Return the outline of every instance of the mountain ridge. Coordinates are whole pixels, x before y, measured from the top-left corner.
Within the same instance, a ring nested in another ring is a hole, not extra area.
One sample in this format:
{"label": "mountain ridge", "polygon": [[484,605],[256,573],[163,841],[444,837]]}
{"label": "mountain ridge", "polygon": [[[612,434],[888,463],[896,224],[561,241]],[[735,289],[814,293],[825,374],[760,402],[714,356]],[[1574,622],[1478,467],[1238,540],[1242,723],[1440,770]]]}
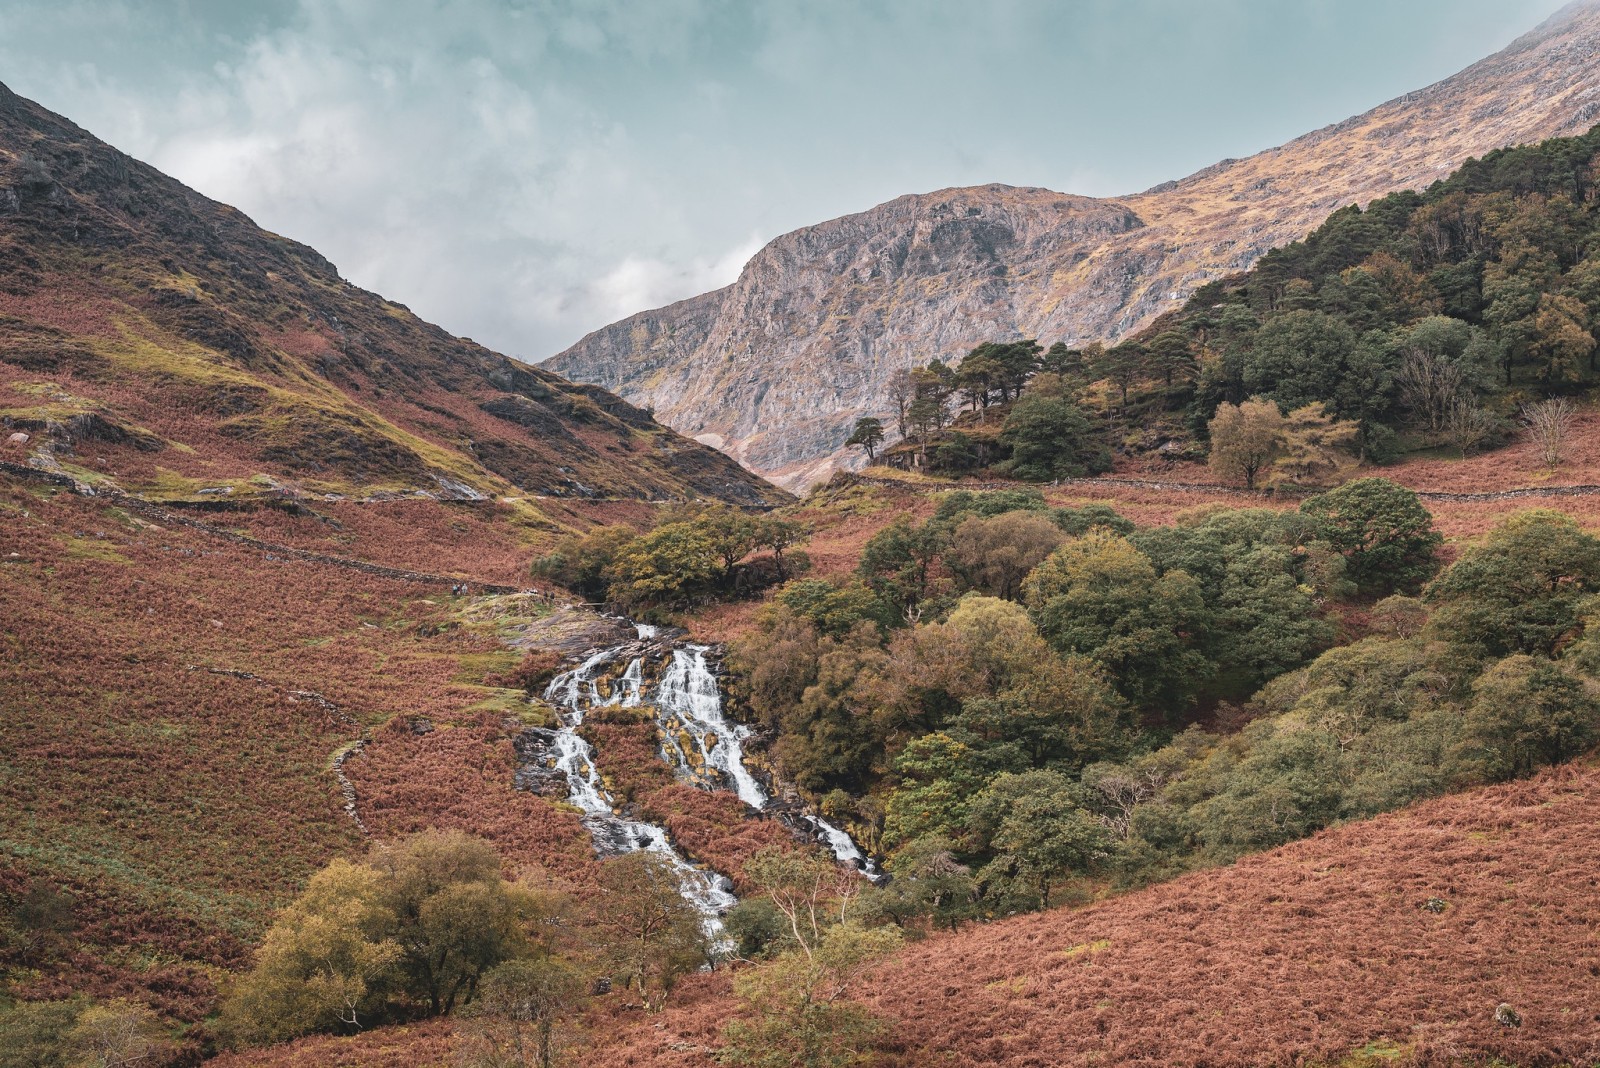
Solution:
{"label": "mountain ridge", "polygon": [[[426,494],[475,499],[521,494],[579,500],[711,497],[754,507],[779,503],[785,496],[715,451],[680,437],[634,406],[593,385],[573,384],[422,321],[403,306],[352,285],[315,249],[264,230],[232,206],[220,204],[101,141],[66,119],[0,85],[0,422],[28,441],[7,443],[3,456],[169,498],[214,491],[238,499],[258,494],[352,496]],[[92,440],[106,467],[77,454]]]}
{"label": "mountain ridge", "polygon": [[996,183],[901,196],[873,208],[779,236],[756,254],[731,286],[630,317],[592,333],[542,364],[575,379],[603,385],[652,410],[681,431],[725,449],[746,465],[794,488],[854,462],[842,445],[857,415],[887,416],[886,382],[896,370],[937,357],[955,357],[984,340],[1034,336],[1073,343],[1115,339],[1136,331],[1203,284],[1241,271],[1271,248],[1302,237],[1336,209],[1442,178],[1467,158],[1496,148],[1586,130],[1600,111],[1600,4],[1581,0],[1495,54],[1444,80],[1250,157],[1223,161],[1138,194],[1101,199]]}

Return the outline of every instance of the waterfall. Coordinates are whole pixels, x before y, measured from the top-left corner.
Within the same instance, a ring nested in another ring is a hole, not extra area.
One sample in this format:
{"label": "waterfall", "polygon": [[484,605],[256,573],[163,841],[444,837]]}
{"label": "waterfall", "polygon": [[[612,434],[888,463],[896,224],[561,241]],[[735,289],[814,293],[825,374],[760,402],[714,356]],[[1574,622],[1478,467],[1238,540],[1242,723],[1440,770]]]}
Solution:
{"label": "waterfall", "polygon": [[692,774],[695,770],[678,738],[680,732],[692,740],[702,767],[720,774],[744,803],[758,810],[766,807],[769,798],[744,763],[742,743],[752,733],[749,727],[731,722],[723,715],[721,695],[715,678],[706,662],[707,646],[689,645],[672,651],[672,662],[660,682],[656,697],[660,722],[667,740],[682,769]]}
{"label": "waterfall", "polygon": [[[748,726],[732,722],[724,715],[722,696],[714,673],[707,664],[707,646],[691,644],[672,650],[672,662],[661,679],[654,698],[663,738],[663,756],[685,776],[698,784],[729,785],[744,803],[760,811],[772,802],[744,763],[743,742],[752,732]],[[878,876],[877,868],[847,833],[813,814],[802,815],[819,843],[827,847],[841,863],[860,870],[870,879]],[[684,741],[691,743],[693,755],[685,748]]]}
{"label": "waterfall", "polygon": [[[596,766],[594,749],[577,732],[588,710],[599,707],[637,707],[646,703],[643,655],[634,656],[604,694],[596,672],[640,647],[634,643],[601,650],[549,682],[544,699],[558,710],[561,725],[552,742],[556,768],[565,774],[569,793],[602,856],[648,849],[666,858],[677,874],[683,895],[702,913],[708,935],[718,940],[722,929],[720,916],[737,901],[725,876],[694,865],[675,850],[662,826],[620,816]],[[764,811],[773,801],[745,764],[743,744],[753,731],[725,717],[722,696],[704,645],[688,644],[671,650],[671,658],[652,696],[662,740],[662,756],[682,776],[705,788],[729,787],[749,807]],[[877,868],[846,832],[807,812],[802,817],[818,842],[828,848],[839,861],[876,880]],[[660,633],[655,626],[635,624],[640,642],[656,641]]]}
{"label": "waterfall", "polygon": [[666,858],[676,872],[683,895],[702,913],[707,934],[716,940],[722,930],[720,915],[737,902],[727,877],[693,865],[674,849],[664,828],[650,823],[624,818],[616,813],[614,801],[606,791],[594,760],[594,750],[577,732],[589,708],[614,705],[635,706],[642,700],[642,660],[634,658],[609,696],[600,694],[595,669],[619,659],[626,647],[617,647],[596,653],[574,669],[555,677],[546,689],[545,700],[560,710],[561,725],[553,740],[557,768],[566,775],[570,799],[583,813],[582,818],[602,854],[615,854],[648,849]]}

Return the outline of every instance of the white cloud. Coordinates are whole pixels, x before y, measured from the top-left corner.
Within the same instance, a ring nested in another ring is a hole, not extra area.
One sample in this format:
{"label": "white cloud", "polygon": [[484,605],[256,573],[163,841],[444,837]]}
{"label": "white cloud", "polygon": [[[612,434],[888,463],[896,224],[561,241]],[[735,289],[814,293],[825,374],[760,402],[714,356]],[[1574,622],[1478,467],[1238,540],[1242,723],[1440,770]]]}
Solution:
{"label": "white cloud", "polygon": [[603,321],[610,322],[642,309],[657,307],[730,284],[737,279],[741,269],[765,242],[753,234],[748,240],[717,257],[676,263],[630,255],[586,288],[581,299],[584,310],[597,312]]}

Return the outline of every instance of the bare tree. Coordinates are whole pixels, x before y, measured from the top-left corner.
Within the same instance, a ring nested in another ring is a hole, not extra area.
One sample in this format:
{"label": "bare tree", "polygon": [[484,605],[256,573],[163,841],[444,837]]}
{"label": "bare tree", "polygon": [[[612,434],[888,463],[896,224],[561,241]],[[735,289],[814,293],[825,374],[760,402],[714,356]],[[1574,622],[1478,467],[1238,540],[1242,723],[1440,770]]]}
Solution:
{"label": "bare tree", "polygon": [[1445,429],[1447,438],[1464,456],[1483,446],[1495,433],[1497,421],[1494,415],[1465,395],[1458,395],[1452,402],[1447,413]]}
{"label": "bare tree", "polygon": [[1426,424],[1429,431],[1436,433],[1446,428],[1451,409],[1456,400],[1468,394],[1465,371],[1459,364],[1442,354],[1419,348],[1411,348],[1406,351],[1396,380],[1403,400]]}
{"label": "bare tree", "polygon": [[908,437],[908,419],[911,405],[916,393],[910,369],[900,369],[892,373],[888,379],[887,388],[890,402],[896,411],[897,429],[901,438]]}
{"label": "bare tree", "polygon": [[1538,403],[1525,405],[1522,410],[1523,421],[1544,465],[1552,469],[1562,462],[1571,433],[1576,410],[1571,401],[1565,398],[1552,398]]}

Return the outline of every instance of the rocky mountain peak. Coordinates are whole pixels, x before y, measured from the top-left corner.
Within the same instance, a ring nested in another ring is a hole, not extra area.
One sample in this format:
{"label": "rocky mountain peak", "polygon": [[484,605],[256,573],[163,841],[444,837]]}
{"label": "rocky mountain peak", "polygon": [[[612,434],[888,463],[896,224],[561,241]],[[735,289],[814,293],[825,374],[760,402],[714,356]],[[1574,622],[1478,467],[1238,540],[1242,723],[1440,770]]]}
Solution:
{"label": "rocky mountain peak", "polygon": [[1304,236],[1334,210],[1442,179],[1466,159],[1500,147],[1582,132],[1600,119],[1600,1],[1580,0],[1501,51],[1444,81],[1246,159],[1228,160],[1138,194],[1108,200],[995,184],[904,196],[865,211],[782,235],[758,252],[729,287],[634,316],[594,332],[544,365],[566,376],[611,388],[686,434],[725,449],[750,468],[796,487],[857,461],[842,445],[858,415],[887,415],[886,384],[894,371],[935,358],[955,358],[982,341],[1024,337],[1080,342],[1117,339],[1149,323],[1205,283],[1244,270],[1269,249]]}

